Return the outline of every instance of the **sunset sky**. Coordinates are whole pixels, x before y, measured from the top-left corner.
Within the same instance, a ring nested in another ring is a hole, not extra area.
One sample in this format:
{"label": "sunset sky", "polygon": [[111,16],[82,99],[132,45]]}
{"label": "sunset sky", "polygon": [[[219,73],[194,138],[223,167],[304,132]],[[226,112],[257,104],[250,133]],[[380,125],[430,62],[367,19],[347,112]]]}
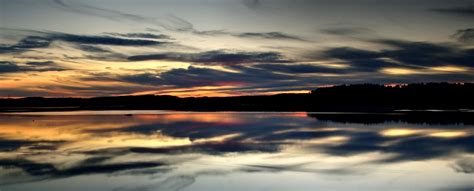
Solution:
{"label": "sunset sky", "polygon": [[351,83],[379,83],[446,82],[474,82],[474,0],[236,0],[23,0],[0,0],[0,97],[44,96],[49,97],[81,97],[156,94],[183,96],[220,96],[270,94],[286,92],[306,92],[317,87]]}

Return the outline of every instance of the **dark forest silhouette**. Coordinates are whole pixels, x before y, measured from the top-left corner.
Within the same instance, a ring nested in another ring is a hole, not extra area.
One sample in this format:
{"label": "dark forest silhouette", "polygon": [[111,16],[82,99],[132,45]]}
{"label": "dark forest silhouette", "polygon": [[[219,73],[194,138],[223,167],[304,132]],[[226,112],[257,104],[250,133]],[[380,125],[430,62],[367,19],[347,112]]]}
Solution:
{"label": "dark forest silhouette", "polygon": [[461,110],[474,108],[474,83],[421,83],[419,84],[398,85],[392,86],[369,84],[343,85],[316,89],[306,94],[282,94],[267,96],[210,97],[203,97],[181,98],[173,96],[161,95],[128,96],[84,98],[51,98],[33,97],[14,99],[0,99],[0,111],[54,111],[77,110],[115,110],[139,109],[174,110],[205,111],[302,111],[347,112],[391,112],[399,110]]}

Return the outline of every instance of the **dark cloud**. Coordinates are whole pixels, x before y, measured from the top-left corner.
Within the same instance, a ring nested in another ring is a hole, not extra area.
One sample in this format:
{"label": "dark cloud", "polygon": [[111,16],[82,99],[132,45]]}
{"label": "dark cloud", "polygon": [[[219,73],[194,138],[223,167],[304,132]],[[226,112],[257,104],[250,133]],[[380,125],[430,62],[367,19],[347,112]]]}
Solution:
{"label": "dark cloud", "polygon": [[424,42],[416,42],[393,40],[382,40],[381,43],[392,46],[396,48],[395,50],[386,50],[382,51],[382,54],[389,58],[408,64],[419,66],[430,66],[451,65],[472,66],[472,62],[470,61],[474,59],[474,49],[467,49],[454,45],[444,44],[440,44]]}
{"label": "dark cloud", "polygon": [[23,70],[20,67],[13,63],[5,61],[0,61],[0,73],[6,73],[19,72]]}
{"label": "dark cloud", "polygon": [[352,47],[341,47],[339,48],[334,48],[327,50],[323,52],[324,57],[329,58],[334,58],[342,60],[352,65],[351,69],[355,72],[356,71],[374,72],[381,68],[389,66],[397,66],[394,64],[380,59],[384,57],[383,53],[367,50],[351,48]]}
{"label": "dark cloud", "polygon": [[14,47],[16,48],[23,49],[40,48],[44,48],[49,46],[51,42],[50,39],[44,37],[36,36],[29,36],[19,41]]}
{"label": "dark cloud", "polygon": [[61,141],[36,141],[18,140],[14,140],[2,139],[0,136],[0,152],[13,152],[17,150],[22,147],[26,147],[30,149],[41,150],[53,150],[58,149],[56,148],[65,142]]}
{"label": "dark cloud", "polygon": [[249,32],[247,33],[242,33],[233,35],[238,37],[245,38],[257,38],[266,39],[285,40],[307,41],[299,37],[287,34],[280,32],[275,32],[257,33],[253,33]]}
{"label": "dark cloud", "polygon": [[282,54],[275,52],[236,52],[214,51],[207,51],[209,52],[193,53],[179,53],[173,52],[156,54],[140,55],[132,56],[127,59],[133,61],[158,60],[163,60],[185,62],[199,63],[212,64],[237,64],[244,63],[267,62],[282,62]]}
{"label": "dark cloud", "polygon": [[4,46],[0,45],[0,54],[5,53],[9,53],[22,52],[37,48],[44,48],[49,47],[52,41],[48,38],[39,36],[29,36],[24,38],[17,42],[17,44]]}
{"label": "dark cloud", "polygon": [[324,54],[325,55],[329,57],[336,58],[344,60],[360,60],[358,59],[367,60],[374,59],[378,58],[382,56],[380,53],[374,51],[359,49],[348,47],[341,47],[337,48],[333,48],[325,51]]}
{"label": "dark cloud", "polygon": [[193,30],[193,34],[207,36],[211,36],[226,35],[230,34],[230,33],[224,30],[211,30],[199,31],[195,30],[194,32]]}
{"label": "dark cloud", "polygon": [[119,38],[110,36],[105,36],[83,35],[79,35],[60,33],[53,33],[55,34],[51,34],[49,38],[53,40],[59,40],[67,42],[81,44],[104,45],[130,46],[150,46],[159,45],[167,43],[168,42],[157,41],[153,40],[137,39]]}
{"label": "dark cloud", "polygon": [[307,140],[319,138],[323,138],[342,134],[345,132],[337,131],[322,131],[318,132],[304,131],[292,131],[288,132],[275,134],[271,134],[264,136],[258,138],[258,140],[265,141],[274,141],[293,140]]}
{"label": "dark cloud", "polygon": [[73,167],[65,169],[57,169],[54,165],[47,163],[38,163],[26,160],[0,160],[0,166],[2,167],[9,168],[14,167],[19,168],[30,175],[35,176],[63,177],[68,177],[75,176],[92,174],[111,173],[123,171],[128,170],[148,168],[158,167],[164,165],[163,163],[155,162],[141,162],[129,163],[107,164],[98,164],[78,166]]}
{"label": "dark cloud", "polygon": [[0,152],[11,151],[17,150],[19,148],[25,145],[28,145],[32,143],[33,142],[28,141],[10,140],[4,140],[0,139]]}
{"label": "dark cloud", "polygon": [[264,86],[279,86],[275,84],[291,79],[295,78],[288,75],[271,73],[273,72],[264,69],[245,67],[232,67],[232,69],[239,72],[230,72],[206,68],[200,68],[191,66],[185,69],[173,69],[160,74],[146,73],[119,77],[120,80],[134,83],[154,85],[165,85],[177,87],[190,87],[209,86],[232,85],[239,85],[251,86],[257,84],[264,84]]}
{"label": "dark cloud", "polygon": [[466,43],[470,43],[474,42],[474,28],[469,28],[467,29],[463,29],[459,30],[454,34],[451,36],[454,38],[459,42]]}
{"label": "dark cloud", "polygon": [[[375,42],[392,47],[391,49],[385,49],[378,51],[359,49],[348,47],[342,47],[329,49],[323,52],[323,57],[331,59],[340,59],[352,65],[354,69],[357,69],[365,71],[375,71],[381,68],[391,66],[401,66],[410,68],[414,68],[449,65],[468,66],[472,66],[471,60],[474,60],[474,49],[467,49],[459,46],[447,44],[439,44],[424,42],[417,42],[393,40],[379,40]],[[394,61],[387,61],[387,59],[392,60]]]}
{"label": "dark cloud", "polygon": [[278,144],[258,144],[235,142],[223,142],[221,143],[213,143],[199,144],[195,144],[188,146],[173,147],[165,148],[131,148],[129,152],[145,154],[149,153],[156,154],[170,154],[193,153],[201,153],[213,155],[221,155],[229,153],[258,153],[256,152],[273,153],[279,151]]}
{"label": "dark cloud", "polygon": [[474,17],[474,6],[471,6],[467,7],[462,7],[444,8],[432,9],[432,11],[441,13],[457,15],[463,16]]}
{"label": "dark cloud", "polygon": [[[159,78],[158,74],[150,73],[144,73],[140,74],[130,75],[121,76],[119,79],[123,81],[135,83],[140,84],[157,85],[159,85],[163,84],[161,79]],[[101,80],[103,79],[99,79],[95,78],[97,80]],[[111,78],[106,78],[109,79]]]}
{"label": "dark cloud", "polygon": [[136,169],[150,168],[162,166],[164,165],[163,163],[155,162],[133,162],[135,163],[130,163],[110,164],[106,164],[86,166],[81,166],[54,172],[53,175],[58,176],[73,176],[90,174],[107,173],[112,173],[120,171]]}
{"label": "dark cloud", "polygon": [[[407,83],[431,81],[463,81],[467,79],[472,79],[472,75],[468,74],[449,73],[430,75],[406,75],[402,76],[386,75],[376,72],[381,68],[389,66],[399,66],[399,65],[381,60],[369,54],[362,53],[364,59],[358,59],[357,57],[342,55],[340,57],[346,58],[345,62],[349,62],[352,66],[348,68],[332,68],[315,65],[293,63],[277,64],[226,65],[224,66],[234,72],[191,66],[187,68],[173,69],[160,73],[156,73],[150,72],[119,76],[110,76],[120,81],[142,84],[151,85],[164,88],[177,87],[186,88],[208,86],[226,86],[230,85],[235,87],[223,87],[218,90],[225,92],[225,91],[253,93],[275,91],[307,90],[319,86],[317,85],[334,84],[359,83]],[[347,76],[347,74],[358,74],[355,76]],[[347,49],[343,49],[342,53],[347,51]]]}
{"label": "dark cloud", "polygon": [[154,39],[171,39],[171,37],[167,35],[160,34],[144,33],[124,33],[126,34],[120,33],[105,33],[107,34],[115,36],[130,38],[137,38]]}
{"label": "dark cloud", "polygon": [[278,64],[263,64],[255,65],[256,68],[259,68],[274,72],[279,72],[291,74],[309,74],[313,73],[336,74],[343,74],[348,72],[351,70],[333,68],[323,67],[314,65],[306,64],[295,64],[293,63],[288,65]]}
{"label": "dark cloud", "polygon": [[28,62],[23,65],[21,65],[17,63],[6,61],[0,61],[0,74],[2,73],[6,73],[27,72],[35,72],[56,71],[60,71],[67,70],[67,69],[56,65],[55,63],[51,61],[39,62]]}
{"label": "dark cloud", "polygon": [[96,53],[107,53],[111,51],[97,46],[87,45],[77,45],[76,47],[80,50],[87,52]]}
{"label": "dark cloud", "polygon": [[373,32],[373,31],[367,28],[361,27],[337,27],[333,28],[323,29],[320,31],[325,34],[335,35],[346,36],[364,34],[368,34]]}
{"label": "dark cloud", "polygon": [[45,61],[41,62],[35,61],[33,62],[27,62],[24,64],[31,66],[50,66],[57,65],[52,61]]}
{"label": "dark cloud", "polygon": [[79,49],[90,52],[105,52],[108,50],[92,45],[104,45],[127,46],[154,46],[166,44],[170,44],[171,42],[160,41],[149,39],[141,39],[121,38],[110,36],[86,35],[80,35],[61,33],[43,33],[42,32],[43,36],[28,36],[22,39],[13,45],[0,45],[0,54],[22,52],[38,48],[48,48],[53,41],[62,41],[71,43],[75,43]]}
{"label": "dark cloud", "polygon": [[352,174],[356,173],[356,171],[349,168],[333,169],[316,169],[306,168],[304,163],[300,164],[282,165],[264,165],[260,164],[256,165],[244,165],[244,167],[240,169],[241,171],[253,173],[251,172],[270,172],[274,173],[283,172],[296,172],[317,173],[326,174],[345,175]]}

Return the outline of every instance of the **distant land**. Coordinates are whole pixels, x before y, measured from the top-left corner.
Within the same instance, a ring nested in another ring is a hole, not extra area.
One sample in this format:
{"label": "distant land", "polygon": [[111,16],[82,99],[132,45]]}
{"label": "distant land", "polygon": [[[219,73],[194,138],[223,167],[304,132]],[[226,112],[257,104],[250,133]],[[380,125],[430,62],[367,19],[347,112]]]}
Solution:
{"label": "distant land", "polygon": [[419,83],[417,84],[395,85],[363,84],[343,85],[315,89],[306,94],[283,94],[260,96],[212,97],[195,97],[181,98],[173,96],[161,95],[128,96],[108,97],[80,98],[46,98],[38,97],[16,98],[6,98],[0,99],[0,112],[60,111],[87,110],[168,110],[191,111],[298,111],[321,112],[373,112],[382,113],[398,111],[436,111],[440,110],[457,111],[472,111],[474,107],[474,83]]}

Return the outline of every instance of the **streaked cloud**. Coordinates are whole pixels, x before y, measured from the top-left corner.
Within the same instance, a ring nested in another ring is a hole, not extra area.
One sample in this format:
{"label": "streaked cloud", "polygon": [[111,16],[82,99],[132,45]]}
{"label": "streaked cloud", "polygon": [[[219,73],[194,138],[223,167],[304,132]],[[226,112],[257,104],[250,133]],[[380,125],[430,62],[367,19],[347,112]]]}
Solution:
{"label": "streaked cloud", "polygon": [[167,35],[160,34],[146,33],[128,33],[122,34],[124,33],[120,33],[108,32],[110,33],[105,33],[107,34],[115,36],[130,38],[137,38],[154,39],[171,39],[171,37]]}
{"label": "streaked cloud", "polygon": [[347,27],[341,26],[343,27],[336,27],[328,28],[320,30],[322,33],[332,35],[348,36],[351,35],[370,34],[374,32],[374,31],[368,28],[364,27]]}
{"label": "streaked cloud", "polygon": [[82,44],[94,44],[105,45],[128,46],[151,46],[165,44],[169,42],[165,42],[152,40],[136,39],[120,38],[109,36],[105,36],[83,35],[79,35],[60,33],[54,33],[47,36],[52,40],[59,40],[67,42]]}
{"label": "streaked cloud", "polygon": [[30,72],[35,72],[56,71],[63,71],[68,69],[61,67],[60,67],[53,62],[52,61],[38,62],[28,62],[24,64],[20,64],[12,62],[6,61],[0,61],[0,74],[5,73],[9,73]]}
{"label": "streaked cloud", "polygon": [[243,38],[255,38],[265,39],[284,40],[307,41],[299,37],[287,34],[280,32],[272,32],[260,33],[248,32],[246,33],[242,33],[233,35],[235,36]]}
{"label": "streaked cloud", "polygon": [[20,52],[26,51],[37,48],[44,48],[48,47],[51,43],[51,39],[39,36],[29,36],[22,39],[15,44],[13,45],[5,46],[0,45],[0,54]]}
{"label": "streaked cloud", "polygon": [[218,51],[212,51],[197,53],[180,53],[172,52],[156,54],[141,55],[137,55],[129,57],[128,60],[133,61],[158,60],[162,60],[184,62],[198,63],[213,64],[238,64],[243,63],[266,62],[280,62],[284,61],[281,54],[276,52],[233,52],[217,50]]}

